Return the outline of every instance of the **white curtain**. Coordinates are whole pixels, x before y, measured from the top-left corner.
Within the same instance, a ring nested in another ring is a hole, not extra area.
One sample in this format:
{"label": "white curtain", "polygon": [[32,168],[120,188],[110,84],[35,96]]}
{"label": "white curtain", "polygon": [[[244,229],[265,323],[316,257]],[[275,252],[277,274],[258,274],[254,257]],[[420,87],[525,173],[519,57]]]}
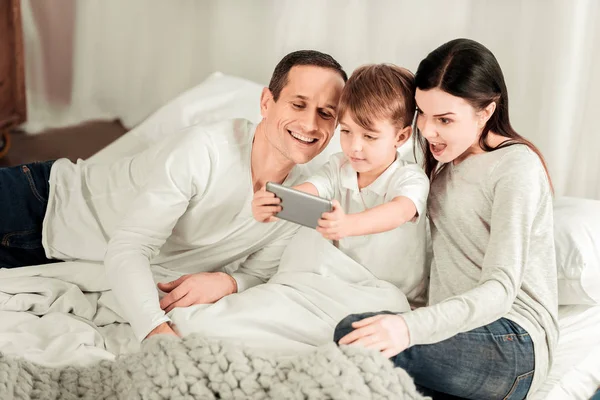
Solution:
{"label": "white curtain", "polygon": [[29,120],[25,128],[33,132],[49,127],[72,124],[94,118],[120,118],[129,128],[182,91],[197,84],[215,69],[266,84],[277,61],[287,52],[301,48],[312,48],[331,53],[350,72],[362,63],[392,62],[415,70],[420,60],[430,51],[444,42],[457,37],[467,37],[480,41],[493,51],[502,66],[508,86],[513,124],[518,131],[538,145],[546,157],[558,194],[600,199],[600,132],[595,118],[600,106],[600,5],[597,0],[430,0],[426,2],[409,0],[251,0],[181,0],[166,2],[159,0],[126,0],[50,1],[22,0],[25,37]]}

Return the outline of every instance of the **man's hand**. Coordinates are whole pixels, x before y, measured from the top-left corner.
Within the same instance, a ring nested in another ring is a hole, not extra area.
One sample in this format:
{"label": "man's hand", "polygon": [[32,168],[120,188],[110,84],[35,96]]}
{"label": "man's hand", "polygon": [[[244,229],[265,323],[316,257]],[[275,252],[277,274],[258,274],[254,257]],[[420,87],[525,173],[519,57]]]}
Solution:
{"label": "man's hand", "polygon": [[339,202],[337,200],[333,200],[333,209],[331,212],[323,213],[321,218],[318,222],[317,232],[321,233],[323,237],[329,240],[339,240],[348,236],[352,236],[352,232],[354,228],[354,224],[353,217],[345,213]]}
{"label": "man's hand", "polygon": [[176,307],[185,307],[197,304],[206,304],[213,303],[230,294],[237,292],[237,284],[234,278],[227,274],[222,272],[203,272],[201,273],[191,274],[185,275],[174,281],[166,283],[158,283],[158,288],[163,292],[168,293],[160,302],[160,307],[167,313]]}
{"label": "man's hand", "polygon": [[405,350],[409,346],[410,338],[408,328],[403,317],[395,314],[381,314],[352,323],[354,330],[339,340],[339,344],[350,345],[357,345],[377,350],[381,352],[386,358],[390,358]]}
{"label": "man's hand", "polygon": [[146,339],[150,338],[151,336],[159,334],[165,334],[172,335],[178,337],[180,336],[171,328],[170,323],[164,322],[153,329],[145,338]]}
{"label": "man's hand", "polygon": [[274,193],[266,191],[264,187],[255,193],[252,202],[252,212],[255,219],[259,222],[273,222],[278,219],[274,216],[283,209],[280,205],[281,201]]}

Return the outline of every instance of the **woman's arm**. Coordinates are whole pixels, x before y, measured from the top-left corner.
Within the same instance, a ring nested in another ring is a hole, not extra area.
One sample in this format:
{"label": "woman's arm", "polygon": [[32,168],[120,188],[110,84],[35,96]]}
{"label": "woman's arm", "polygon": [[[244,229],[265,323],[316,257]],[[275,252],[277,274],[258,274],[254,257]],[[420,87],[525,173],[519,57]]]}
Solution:
{"label": "woman's arm", "polygon": [[[403,315],[411,335],[411,345],[437,343],[461,332],[465,332],[488,324],[506,316],[512,308],[523,283],[526,268],[540,268],[540,265],[530,265],[529,257],[533,240],[537,240],[538,235],[552,234],[552,219],[540,214],[540,210],[551,209],[552,199],[546,175],[537,158],[533,164],[530,157],[524,157],[522,152],[517,152],[499,164],[488,180],[491,205],[491,214],[489,222],[489,236],[485,238],[474,237],[468,242],[455,242],[456,247],[470,246],[482,240],[486,245],[478,283],[472,288],[429,307],[425,307]],[[452,278],[441,270],[437,272],[447,285],[452,285]],[[554,252],[554,248],[548,248],[548,252]],[[436,257],[444,257],[436,253]]]}

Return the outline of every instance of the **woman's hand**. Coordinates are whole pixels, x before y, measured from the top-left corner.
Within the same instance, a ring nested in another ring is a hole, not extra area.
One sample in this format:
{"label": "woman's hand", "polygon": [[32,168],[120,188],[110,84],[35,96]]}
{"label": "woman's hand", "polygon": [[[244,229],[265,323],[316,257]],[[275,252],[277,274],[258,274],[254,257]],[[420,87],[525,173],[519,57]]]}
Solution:
{"label": "woman's hand", "polygon": [[340,204],[337,200],[333,200],[333,209],[331,212],[323,213],[321,218],[318,222],[317,232],[321,233],[324,238],[330,240],[339,240],[345,237],[352,235],[354,221],[351,215],[346,214]]}
{"label": "woman's hand", "polygon": [[394,314],[380,314],[352,323],[354,330],[339,340],[339,344],[350,345],[357,345],[380,351],[386,358],[390,358],[405,350],[409,346],[410,338],[408,328],[402,316]]}
{"label": "woman's hand", "polygon": [[259,222],[273,222],[278,219],[274,216],[283,209],[280,205],[281,200],[276,197],[274,193],[266,191],[264,187],[255,193],[252,202],[252,209],[253,217]]}

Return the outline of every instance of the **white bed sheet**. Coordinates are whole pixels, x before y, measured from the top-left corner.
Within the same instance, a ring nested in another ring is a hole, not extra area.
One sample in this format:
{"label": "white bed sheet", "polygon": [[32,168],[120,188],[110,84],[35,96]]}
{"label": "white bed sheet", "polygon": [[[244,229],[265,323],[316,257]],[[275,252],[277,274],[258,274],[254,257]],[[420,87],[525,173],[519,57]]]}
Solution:
{"label": "white bed sheet", "polygon": [[573,305],[571,306],[560,306],[559,311],[560,339],[551,370],[548,378],[542,387],[531,399],[538,400],[588,400],[600,385],[600,306]]}

